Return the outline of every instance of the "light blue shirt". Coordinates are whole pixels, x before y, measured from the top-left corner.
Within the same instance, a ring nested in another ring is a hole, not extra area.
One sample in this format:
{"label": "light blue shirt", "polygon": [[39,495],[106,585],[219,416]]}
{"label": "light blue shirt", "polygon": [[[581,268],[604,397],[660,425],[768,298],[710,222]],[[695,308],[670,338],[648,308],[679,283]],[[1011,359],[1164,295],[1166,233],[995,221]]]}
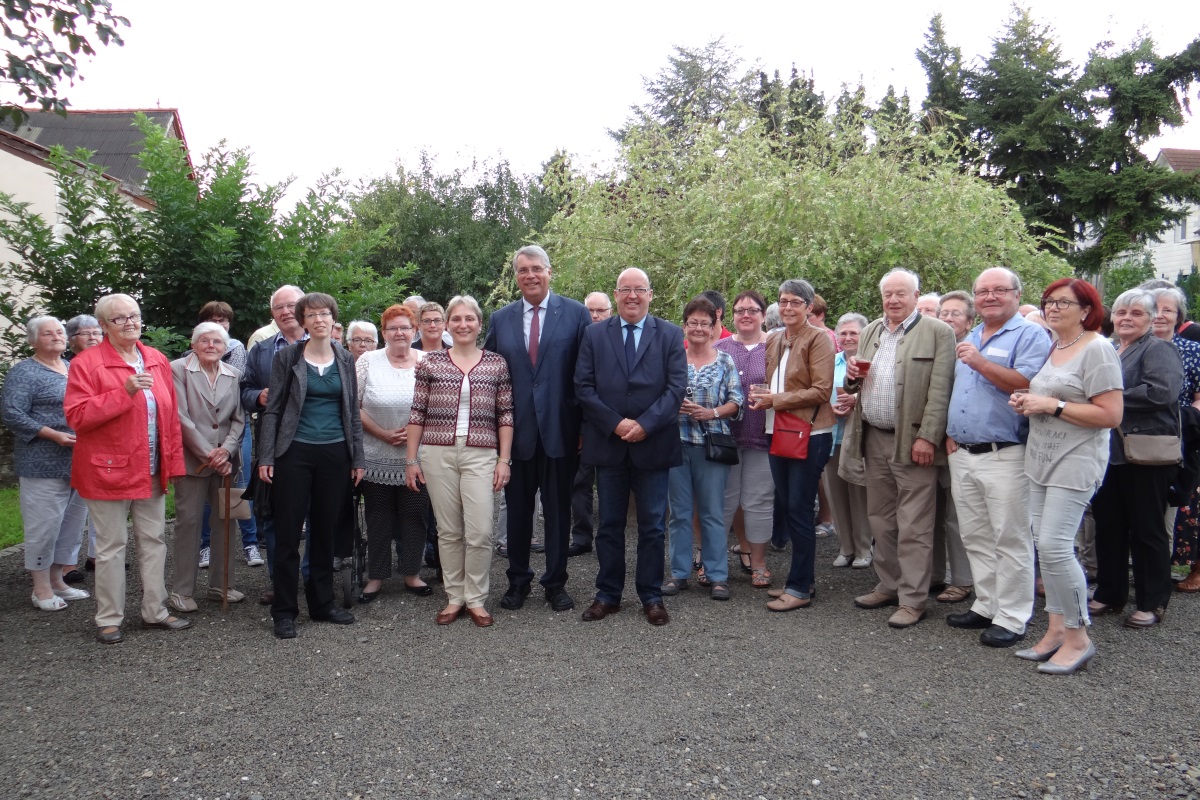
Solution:
{"label": "light blue shirt", "polygon": [[[838,395],[837,387],[844,385],[847,368],[847,359],[844,352],[838,352],[835,356],[833,390],[830,403],[836,403]],[[837,447],[842,441],[847,417],[837,417],[833,433],[833,445]]]}
{"label": "light blue shirt", "polygon": [[620,320],[623,332],[622,343],[624,344],[626,338],[630,333],[624,326],[631,324],[635,326],[633,331],[635,351],[640,345],[641,334],[644,328],[646,319],[645,315],[642,319],[635,323],[630,323],[622,318]]}
{"label": "light blue shirt", "polygon": [[[955,367],[955,379],[948,412],[947,435],[960,444],[977,444],[997,442],[1025,442],[1028,435],[1028,419],[1012,410],[1008,403],[1009,393],[1002,391],[976,371],[958,360]],[[1046,361],[1051,343],[1044,329],[1016,314],[985,342],[981,341],[984,324],[977,325],[964,340],[975,345],[984,357],[1000,366],[1015,370],[1028,379],[1037,374]]]}

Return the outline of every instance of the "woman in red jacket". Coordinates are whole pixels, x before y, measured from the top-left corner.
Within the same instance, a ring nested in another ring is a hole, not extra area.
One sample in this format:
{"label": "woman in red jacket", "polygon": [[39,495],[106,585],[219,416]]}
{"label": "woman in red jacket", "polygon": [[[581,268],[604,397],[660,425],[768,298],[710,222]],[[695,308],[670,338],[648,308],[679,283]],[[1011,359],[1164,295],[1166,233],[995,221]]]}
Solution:
{"label": "woman in red jacket", "polygon": [[169,482],[184,475],[182,442],[170,363],[162,353],[140,343],[141,317],[137,303],[127,294],[112,294],[99,299],[95,311],[105,335],[104,343],[76,355],[69,373],[64,404],[65,417],[77,436],[72,464],[72,485],[85,500],[97,531],[96,552],[97,641],[108,644],[121,642],[125,592],[125,550],[128,538],[127,517],[132,517],[143,587],[142,627],[175,630],[191,627],[189,621],[171,616],[166,609],[165,562],[165,497]]}

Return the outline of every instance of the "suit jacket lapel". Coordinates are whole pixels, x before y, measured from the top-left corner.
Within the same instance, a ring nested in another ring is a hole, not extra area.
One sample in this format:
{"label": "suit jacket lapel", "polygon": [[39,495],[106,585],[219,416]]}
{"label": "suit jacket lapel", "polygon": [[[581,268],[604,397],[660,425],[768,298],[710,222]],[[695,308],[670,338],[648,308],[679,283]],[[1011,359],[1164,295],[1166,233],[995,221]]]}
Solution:
{"label": "suit jacket lapel", "polygon": [[545,359],[542,355],[542,344],[548,345],[561,319],[562,301],[557,295],[550,293],[547,297],[541,323],[541,334],[539,342],[539,356],[537,364],[533,366],[533,373],[536,375]]}
{"label": "suit jacket lapel", "polygon": [[[525,340],[524,327],[524,301],[520,299],[515,302],[513,317],[509,324],[512,325],[512,333],[516,336],[516,341],[524,347]],[[527,347],[525,347],[524,357],[517,360],[521,363],[520,369],[532,374],[533,368],[529,359]],[[510,369],[514,368],[510,363]]]}
{"label": "suit jacket lapel", "polygon": [[630,371],[627,364],[624,348],[623,332],[622,329],[625,322],[619,316],[611,317],[608,323],[608,337],[613,348],[615,360],[619,363],[620,367],[627,377]]}
{"label": "suit jacket lapel", "polygon": [[657,326],[655,318],[647,314],[642,330],[639,344],[636,353],[634,367],[636,368],[648,348],[651,338],[655,335]]}

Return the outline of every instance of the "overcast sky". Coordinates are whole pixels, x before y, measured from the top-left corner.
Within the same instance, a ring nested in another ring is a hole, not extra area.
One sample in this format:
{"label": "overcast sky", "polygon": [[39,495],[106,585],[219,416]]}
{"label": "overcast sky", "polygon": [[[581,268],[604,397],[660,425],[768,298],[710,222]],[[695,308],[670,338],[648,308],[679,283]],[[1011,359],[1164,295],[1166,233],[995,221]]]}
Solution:
{"label": "overcast sky", "polygon": [[[792,64],[814,75],[819,90],[833,97],[844,83],[863,81],[873,102],[891,85],[921,100],[926,78],[915,58],[934,12],[943,12],[949,40],[971,58],[987,52],[1012,8],[1005,0],[903,0],[888,2],[674,2],[613,0],[605,3],[344,1],[328,2],[257,0],[113,0],[114,11],[131,19],[124,48],[105,48],[82,69],[86,79],[68,93],[76,109],[178,107],[193,156],[223,140],[251,150],[259,178],[274,182],[294,174],[299,186],[311,186],[320,174],[338,168],[351,179],[380,175],[428,150],[442,169],[505,157],[517,171],[535,171],[558,147],[569,151],[579,167],[608,161],[616,149],[605,131],[621,126],[631,104],[643,101],[642,78],[659,72],[674,44],[698,47],[720,35],[750,63],[787,74]],[[1160,53],[1176,53],[1199,33],[1193,1],[1030,0],[1035,16],[1053,26],[1066,56],[1080,65],[1093,45],[1105,39],[1128,44],[1142,28],[1154,37]],[[1146,149],[1152,158],[1159,146],[1200,147],[1200,125],[1192,123]]]}

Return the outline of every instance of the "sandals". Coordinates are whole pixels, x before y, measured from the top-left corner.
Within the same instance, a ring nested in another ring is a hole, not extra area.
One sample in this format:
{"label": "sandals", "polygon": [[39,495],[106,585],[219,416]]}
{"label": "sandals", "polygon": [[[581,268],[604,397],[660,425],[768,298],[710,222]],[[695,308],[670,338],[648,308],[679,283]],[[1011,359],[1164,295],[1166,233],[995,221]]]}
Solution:
{"label": "sandals", "polygon": [[957,603],[966,599],[970,596],[972,587],[968,587],[952,585],[947,588],[935,597],[939,603]]}
{"label": "sandals", "polygon": [[663,583],[661,587],[661,594],[665,596],[674,596],[679,594],[680,592],[689,588],[687,579],[679,579],[671,578]]}
{"label": "sandals", "polygon": [[763,569],[757,569],[752,571],[751,583],[754,588],[766,588],[771,586],[771,574],[769,570],[765,568]]}
{"label": "sandals", "polygon": [[692,565],[692,570],[701,575],[703,574],[702,554],[700,549],[695,549]]}
{"label": "sandals", "polygon": [[729,550],[729,552],[739,557],[740,564],[742,571],[746,574],[752,574],[753,571],[750,560],[750,553],[742,551],[740,544],[734,544]]}
{"label": "sandals", "polygon": [[713,586],[713,582],[708,577],[705,573],[702,565],[697,576],[697,582],[698,586],[705,589],[709,589]]}

